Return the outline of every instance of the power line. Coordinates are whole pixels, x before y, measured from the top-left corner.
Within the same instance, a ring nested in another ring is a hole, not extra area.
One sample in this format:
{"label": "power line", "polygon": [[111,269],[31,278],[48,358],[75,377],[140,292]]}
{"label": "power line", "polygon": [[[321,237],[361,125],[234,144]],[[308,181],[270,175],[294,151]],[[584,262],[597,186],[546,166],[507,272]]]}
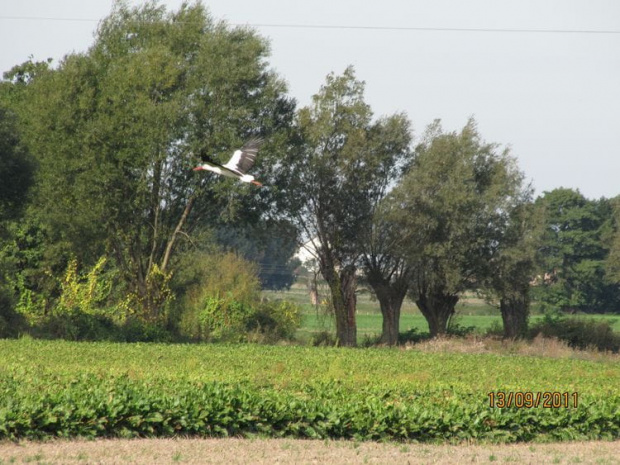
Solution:
{"label": "power line", "polygon": [[442,27],[414,27],[382,26],[360,26],[338,25],[313,25],[291,24],[233,24],[236,26],[241,26],[275,28],[321,29],[354,30],[400,31],[446,32],[473,32],[496,33],[533,33],[578,34],[620,34],[620,30],[587,30],[565,29],[522,29],[500,28],[464,28]]}
{"label": "power line", "polygon": [[[408,31],[431,32],[455,32],[478,33],[529,33],[552,34],[620,34],[620,30],[573,29],[544,29],[522,28],[478,28],[444,27],[386,26],[350,25],[301,24],[256,23],[230,23],[231,26],[238,26],[260,28],[316,29],[329,30],[356,30],[379,31]],[[33,21],[86,22],[99,22],[99,19],[81,18],[57,17],[17,16],[0,16],[0,20]]]}
{"label": "power line", "polygon": [[5,20],[28,21],[50,21],[79,22],[99,22],[99,20],[87,18],[48,17],[21,16],[0,16],[0,20]]}

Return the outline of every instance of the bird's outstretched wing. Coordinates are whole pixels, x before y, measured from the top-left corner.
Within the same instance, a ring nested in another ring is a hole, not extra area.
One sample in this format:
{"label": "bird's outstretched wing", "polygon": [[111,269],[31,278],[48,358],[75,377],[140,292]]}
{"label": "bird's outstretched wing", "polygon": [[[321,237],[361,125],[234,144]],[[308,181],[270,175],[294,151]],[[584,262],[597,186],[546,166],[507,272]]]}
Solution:
{"label": "bird's outstretched wing", "polygon": [[259,148],[263,141],[262,138],[255,137],[246,142],[242,148],[235,151],[229,162],[224,165],[226,168],[240,172],[244,174],[254,165]]}

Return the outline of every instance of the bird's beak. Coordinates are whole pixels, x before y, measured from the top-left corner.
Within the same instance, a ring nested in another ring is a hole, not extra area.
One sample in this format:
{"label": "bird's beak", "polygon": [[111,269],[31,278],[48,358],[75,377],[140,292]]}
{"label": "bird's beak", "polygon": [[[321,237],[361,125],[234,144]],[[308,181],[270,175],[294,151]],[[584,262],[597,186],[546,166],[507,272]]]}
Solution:
{"label": "bird's beak", "polygon": [[259,182],[254,180],[250,182],[253,183],[253,184],[258,186],[260,187],[264,186]]}
{"label": "bird's beak", "polygon": [[195,171],[198,171],[203,170],[205,169],[200,166],[198,166],[192,169]]}

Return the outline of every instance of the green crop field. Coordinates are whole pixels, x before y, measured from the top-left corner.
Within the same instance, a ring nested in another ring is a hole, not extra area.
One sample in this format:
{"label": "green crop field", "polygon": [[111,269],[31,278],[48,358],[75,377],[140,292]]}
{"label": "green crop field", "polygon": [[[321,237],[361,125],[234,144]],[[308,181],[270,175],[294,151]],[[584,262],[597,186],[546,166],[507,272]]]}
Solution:
{"label": "green crop field", "polygon": [[[68,437],[203,436],[244,436],[413,440],[431,442],[489,441],[500,442],[588,439],[616,439],[620,437],[620,366],[615,359],[592,361],[507,355],[426,353],[415,350],[389,349],[345,349],[296,346],[79,343],[22,339],[0,341],[0,439]],[[507,393],[504,401],[512,404],[499,409],[500,393]]]}

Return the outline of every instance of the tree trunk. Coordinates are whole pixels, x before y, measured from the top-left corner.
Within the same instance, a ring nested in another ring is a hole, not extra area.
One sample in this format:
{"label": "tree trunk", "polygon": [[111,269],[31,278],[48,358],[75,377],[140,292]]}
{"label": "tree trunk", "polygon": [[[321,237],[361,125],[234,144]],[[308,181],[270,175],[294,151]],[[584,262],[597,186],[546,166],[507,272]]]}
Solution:
{"label": "tree trunk", "polygon": [[391,345],[397,345],[399,336],[399,326],[402,303],[406,294],[406,287],[403,289],[387,284],[387,285],[373,287],[380,305],[383,319],[381,343]]}
{"label": "tree trunk", "polygon": [[330,288],[336,323],[336,337],[339,345],[353,347],[357,345],[356,310],[356,279],[354,267],[347,267],[341,270],[325,268],[322,269],[322,273]]}
{"label": "tree trunk", "polygon": [[528,327],[529,307],[529,299],[527,295],[521,295],[508,298],[504,298],[500,299],[500,309],[502,317],[504,329],[504,337],[513,339],[523,337],[526,335]]}
{"label": "tree trunk", "polygon": [[455,306],[459,299],[457,295],[445,293],[439,290],[433,290],[419,295],[415,302],[425,318],[429,326],[430,337],[442,336],[446,334],[449,320],[455,314]]}

